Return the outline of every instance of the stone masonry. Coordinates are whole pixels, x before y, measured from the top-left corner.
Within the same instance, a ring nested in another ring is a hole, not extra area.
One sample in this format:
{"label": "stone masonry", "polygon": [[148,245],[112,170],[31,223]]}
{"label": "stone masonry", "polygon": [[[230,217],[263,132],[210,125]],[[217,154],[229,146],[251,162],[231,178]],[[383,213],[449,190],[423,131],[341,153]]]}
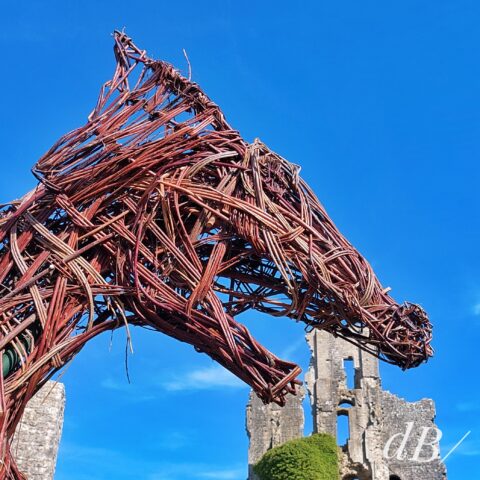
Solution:
{"label": "stone masonry", "polygon": [[[406,401],[388,392],[383,392],[382,401],[383,414],[382,431],[384,444],[393,437],[394,441],[392,442],[389,454],[392,455],[399,447],[403,438],[398,433],[404,434],[411,428],[409,439],[405,445],[404,456],[409,461],[399,460],[394,457],[387,462],[390,472],[403,480],[416,480],[420,479],[435,480],[446,480],[446,470],[444,465],[438,457],[438,445],[436,441],[436,432],[431,429],[424,431],[421,427],[431,427],[435,416],[435,406],[433,400],[425,399],[412,403]],[[422,432],[425,436],[424,445],[434,444],[434,449],[426,446],[418,456],[419,461],[414,460],[417,447],[421,441]],[[435,452],[438,458],[428,462],[420,461],[430,459]],[[414,422],[411,427],[408,422]]]}
{"label": "stone masonry", "polygon": [[266,405],[251,391],[249,401],[247,408],[247,416],[246,425],[247,431],[250,441],[250,445],[248,454],[249,472],[249,480],[257,480],[257,477],[253,471],[253,465],[257,463],[266,451],[271,448],[282,444],[293,439],[303,437],[304,433],[304,411],[302,405],[304,394],[303,390],[298,396],[289,396],[285,406],[281,407],[273,403]]}
{"label": "stone masonry", "polygon": [[[342,480],[446,480],[446,470],[439,457],[439,450],[434,422],[435,408],[432,400],[426,399],[414,403],[408,402],[382,389],[377,358],[353,345],[326,332],[315,330],[306,336],[312,354],[310,367],[306,375],[306,384],[310,400],[314,432],[325,432],[337,437],[338,421],[339,416],[346,416],[348,420],[348,439],[345,445],[340,445],[340,472]],[[271,447],[279,443],[273,439],[272,433],[263,427],[273,420],[272,412],[268,408],[260,407],[261,402],[252,396],[247,411],[247,423],[250,440],[249,459],[250,468]],[[286,432],[294,432],[303,428],[303,418],[298,412],[302,407],[301,398],[291,397],[288,402],[289,410],[283,414],[275,413],[276,422],[275,439],[287,437],[284,441],[292,437],[282,431],[284,424]],[[346,366],[347,362],[351,362],[353,378],[348,378]],[[292,410],[296,412],[291,419],[288,412]],[[416,452],[419,443],[425,446]],[[249,480],[256,479],[251,473]],[[427,462],[421,461],[435,458]]]}
{"label": "stone masonry", "polygon": [[[346,475],[355,475],[362,480],[369,478],[383,480],[385,476],[382,454],[382,437],[380,433],[381,405],[381,391],[377,360],[371,355],[367,354],[350,343],[337,339],[324,331],[313,331],[306,337],[312,353],[310,367],[306,376],[306,381],[312,409],[314,432],[327,432],[336,437],[338,417],[342,414],[348,418],[349,438],[346,445],[342,447],[341,463],[342,467],[342,478]],[[345,365],[349,360],[353,363],[354,375],[352,388],[348,387]]]}
{"label": "stone masonry", "polygon": [[65,389],[63,383],[48,381],[35,395],[26,406],[22,419],[18,426],[11,445],[11,450],[16,459],[19,468],[26,476],[28,480],[53,480],[58,450],[63,424],[65,401]]}

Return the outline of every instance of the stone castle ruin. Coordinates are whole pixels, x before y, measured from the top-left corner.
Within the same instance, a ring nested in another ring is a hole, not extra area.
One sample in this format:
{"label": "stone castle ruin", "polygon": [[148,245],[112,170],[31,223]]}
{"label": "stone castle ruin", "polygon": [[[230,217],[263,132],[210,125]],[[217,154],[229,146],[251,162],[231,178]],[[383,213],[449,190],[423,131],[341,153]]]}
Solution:
{"label": "stone castle ruin", "polygon": [[[342,339],[334,337],[327,332],[315,330],[306,336],[312,355],[309,369],[305,379],[311,406],[314,433],[328,433],[336,437],[341,451],[339,460],[341,480],[446,480],[446,468],[440,459],[436,428],[434,423],[435,409],[433,400],[426,399],[410,403],[382,389],[377,358]],[[302,402],[304,395],[290,396],[284,409],[274,404],[266,405],[252,393],[247,408],[247,431],[250,441],[248,460],[249,464],[249,480],[258,480],[252,469],[268,449],[304,435],[304,413]],[[348,439],[341,445],[339,427],[342,417],[348,431]]]}
{"label": "stone castle ruin", "polygon": [[31,399],[28,403],[17,427],[12,441],[11,448],[16,457],[18,467],[28,480],[53,480],[56,465],[58,450],[62,432],[64,418],[65,398],[65,386],[60,382],[48,381]]}

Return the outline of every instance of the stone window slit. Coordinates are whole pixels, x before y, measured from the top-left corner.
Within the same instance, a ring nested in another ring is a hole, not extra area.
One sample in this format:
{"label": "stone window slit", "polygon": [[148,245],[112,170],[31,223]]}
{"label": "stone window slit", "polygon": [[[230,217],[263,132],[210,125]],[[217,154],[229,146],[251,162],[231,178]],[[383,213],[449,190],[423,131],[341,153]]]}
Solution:
{"label": "stone window slit", "polygon": [[346,381],[346,385],[347,389],[351,390],[355,388],[355,367],[353,357],[348,357],[343,360],[343,366],[345,374]]}
{"label": "stone window slit", "polygon": [[337,444],[341,447],[346,446],[350,437],[349,412],[344,409],[337,413]]}

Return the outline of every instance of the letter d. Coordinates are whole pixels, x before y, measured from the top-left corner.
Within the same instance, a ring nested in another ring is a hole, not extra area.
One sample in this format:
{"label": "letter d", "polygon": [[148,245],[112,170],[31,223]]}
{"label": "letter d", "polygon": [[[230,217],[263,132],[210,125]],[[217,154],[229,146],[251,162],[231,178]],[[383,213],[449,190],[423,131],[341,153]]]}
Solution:
{"label": "letter d", "polygon": [[[405,432],[396,434],[390,437],[385,446],[383,450],[383,454],[384,458],[389,459],[395,458],[399,460],[403,460],[404,458],[402,455],[414,426],[414,422],[406,422],[407,427]],[[403,437],[402,441],[395,454],[389,455],[390,448],[393,442],[397,438],[401,438]]]}

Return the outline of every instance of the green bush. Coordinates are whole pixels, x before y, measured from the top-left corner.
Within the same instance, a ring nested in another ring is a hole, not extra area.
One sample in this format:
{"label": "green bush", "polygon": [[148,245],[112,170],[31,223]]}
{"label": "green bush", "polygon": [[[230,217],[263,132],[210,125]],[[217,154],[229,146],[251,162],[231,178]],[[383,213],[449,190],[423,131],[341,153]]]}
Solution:
{"label": "green bush", "polygon": [[261,460],[254,466],[254,470],[261,480],[338,480],[339,476],[338,457],[337,445],[334,437],[327,434],[315,434],[311,436],[290,441],[265,453]]}

